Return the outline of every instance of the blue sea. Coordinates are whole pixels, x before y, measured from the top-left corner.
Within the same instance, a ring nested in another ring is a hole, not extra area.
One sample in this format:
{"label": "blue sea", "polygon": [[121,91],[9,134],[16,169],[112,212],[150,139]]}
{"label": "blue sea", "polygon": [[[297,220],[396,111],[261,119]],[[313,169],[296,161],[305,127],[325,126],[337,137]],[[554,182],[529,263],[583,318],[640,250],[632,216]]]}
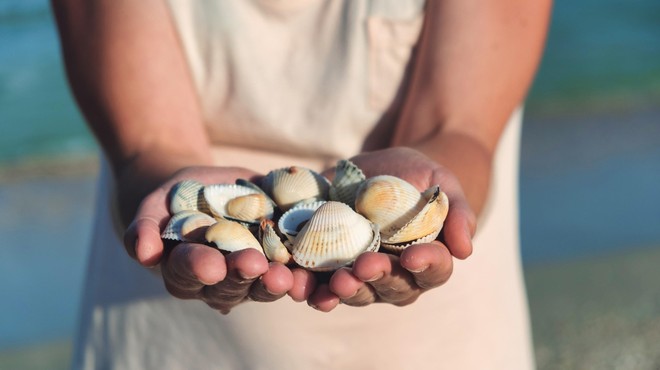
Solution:
{"label": "blue sea", "polygon": [[[526,266],[574,258],[587,258],[601,254],[660,245],[660,58],[660,0],[584,0],[556,2],[546,53],[527,104],[521,163],[521,208],[523,260]],[[0,249],[0,290],[4,303],[0,305],[0,350],[72,336],[82,279],[94,187],[92,179],[70,183],[64,178],[39,197],[51,207],[42,213],[31,203],[20,203],[21,196],[32,188],[39,189],[38,184],[0,185],[0,209],[18,211],[18,220],[39,223],[58,218],[59,222],[43,239],[7,212],[0,214],[0,236],[4,241]],[[47,0],[0,0],[0,167],[34,157],[97,155],[98,148],[75,105],[67,86],[55,28]],[[48,191],[82,197],[85,208],[72,208],[48,197]],[[63,230],[80,230],[74,235],[63,234]],[[28,217],[31,211],[38,214],[36,220]]]}

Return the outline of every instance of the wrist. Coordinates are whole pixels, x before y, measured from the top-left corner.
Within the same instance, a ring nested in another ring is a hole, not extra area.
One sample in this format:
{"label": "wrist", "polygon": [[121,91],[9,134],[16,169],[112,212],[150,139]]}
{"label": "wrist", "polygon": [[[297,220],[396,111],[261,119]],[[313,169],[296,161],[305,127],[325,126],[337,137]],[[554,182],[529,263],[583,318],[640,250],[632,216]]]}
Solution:
{"label": "wrist", "polygon": [[211,156],[200,153],[182,153],[160,150],[150,150],[138,153],[119,163],[113,163],[113,170],[115,177],[118,207],[122,221],[126,226],[131,222],[139,205],[144,197],[160,186],[177,172],[187,167],[211,165]]}
{"label": "wrist", "polygon": [[493,153],[475,138],[460,132],[442,132],[430,138],[410,146],[412,148],[419,151],[447,169],[458,178],[470,206],[478,217],[481,212],[487,200],[491,174]]}

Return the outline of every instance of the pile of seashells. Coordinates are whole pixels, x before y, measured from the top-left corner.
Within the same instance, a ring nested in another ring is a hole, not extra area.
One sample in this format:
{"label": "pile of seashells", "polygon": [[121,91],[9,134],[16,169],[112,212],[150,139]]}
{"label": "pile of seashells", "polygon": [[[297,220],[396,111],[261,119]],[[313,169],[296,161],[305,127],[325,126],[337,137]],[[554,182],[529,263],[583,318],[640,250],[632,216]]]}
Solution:
{"label": "pile of seashells", "polygon": [[397,177],[384,175],[367,178],[360,169],[348,160],[339,160],[332,182],[312,170],[296,166],[273,170],[266,175],[260,186],[240,178],[235,184],[204,185],[194,180],[186,180],[174,185],[169,198],[169,209],[172,216],[162,235],[163,239],[179,241],[206,243],[226,252],[252,248],[264,253],[269,260],[289,264],[293,263],[313,271],[331,271],[350,264],[363,252],[383,249],[397,254],[412,244],[430,242],[438,236],[448,212],[448,197],[435,185],[421,193],[412,185]]}

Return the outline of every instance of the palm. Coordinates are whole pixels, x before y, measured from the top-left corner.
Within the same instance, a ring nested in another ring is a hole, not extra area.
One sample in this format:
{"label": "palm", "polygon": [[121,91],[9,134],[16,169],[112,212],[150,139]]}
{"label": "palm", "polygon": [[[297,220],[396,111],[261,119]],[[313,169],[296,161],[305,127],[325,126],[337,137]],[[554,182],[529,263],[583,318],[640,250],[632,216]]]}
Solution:
{"label": "palm", "polygon": [[321,287],[308,299],[311,305],[325,311],[333,309],[340,301],[349,305],[360,306],[376,302],[385,302],[397,305],[405,305],[413,302],[425,291],[443,284],[452,273],[452,256],[465,259],[471,252],[471,230],[473,229],[474,215],[470,209],[455,176],[441,166],[417,151],[407,148],[391,148],[375,152],[361,154],[351,159],[369,177],[386,174],[399,177],[411,183],[420,191],[438,183],[447,194],[450,202],[450,209],[439,241],[409,247],[399,256],[382,253],[365,253],[358,257],[352,268],[341,269],[333,274],[327,288]]}

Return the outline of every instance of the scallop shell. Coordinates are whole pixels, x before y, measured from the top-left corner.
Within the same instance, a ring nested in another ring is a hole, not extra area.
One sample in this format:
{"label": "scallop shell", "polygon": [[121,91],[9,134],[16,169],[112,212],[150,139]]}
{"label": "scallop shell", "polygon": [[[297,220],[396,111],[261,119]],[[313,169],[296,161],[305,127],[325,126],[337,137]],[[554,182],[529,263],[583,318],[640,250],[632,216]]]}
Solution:
{"label": "scallop shell", "polygon": [[246,249],[255,249],[259,251],[263,254],[263,250],[260,243],[246,227],[237,222],[224,219],[219,219],[216,223],[208,228],[205,235],[207,242],[215,244],[218,249],[229,252],[233,252]]}
{"label": "scallop shell", "polygon": [[373,222],[380,226],[382,241],[388,249],[390,245],[403,243],[407,246],[412,242],[421,243],[428,239],[428,241],[435,239],[441,230],[448,211],[448,200],[446,194],[440,191],[439,185],[432,186],[421,194],[410,184],[401,179],[391,176],[377,176],[366,181],[358,192],[358,197],[356,201],[356,210]]}
{"label": "scallop shell", "polygon": [[379,246],[380,239],[377,225],[370,222],[365,218],[352,210],[349,206],[340,202],[330,201],[320,206],[295,239],[292,252],[294,261],[301,266],[312,271],[330,271],[352,263],[358,255],[366,251],[376,251]]}
{"label": "scallop shell", "polygon": [[208,226],[217,223],[215,219],[207,214],[196,211],[181,211],[172,216],[161,236],[164,239],[193,242],[202,242],[205,240],[204,235]]}
{"label": "scallop shell", "polygon": [[311,218],[315,211],[325,203],[325,201],[319,201],[311,203],[304,203],[296,205],[283,214],[280,218],[278,224],[279,231],[291,242],[293,242],[296,236],[303,227],[307,221]]}
{"label": "scallop shell", "polygon": [[188,210],[198,211],[208,213],[209,211],[206,201],[203,195],[204,185],[198,181],[192,180],[184,180],[174,185],[170,192],[169,210],[173,214]]}
{"label": "scallop shell", "polygon": [[335,170],[335,176],[329,191],[329,196],[330,200],[343,202],[354,208],[357,191],[360,186],[366,179],[365,175],[363,173],[355,164],[348,160],[341,160],[337,162]]}
{"label": "scallop shell", "polygon": [[302,167],[292,166],[271,171],[264,178],[262,184],[263,188],[283,211],[286,211],[296,204],[302,201],[309,202],[328,199],[328,194],[330,183],[326,178],[312,170]]}
{"label": "scallop shell", "polygon": [[240,185],[228,184],[217,184],[215,185],[209,185],[204,188],[204,196],[212,213],[218,216],[245,222],[258,224],[261,219],[266,218],[272,218],[274,211],[274,203],[265,194],[252,188]]}
{"label": "scallop shell", "polygon": [[259,237],[266,257],[271,261],[287,264],[291,262],[292,258],[290,252],[274,229],[275,225],[273,221],[268,219],[265,219],[260,222]]}

